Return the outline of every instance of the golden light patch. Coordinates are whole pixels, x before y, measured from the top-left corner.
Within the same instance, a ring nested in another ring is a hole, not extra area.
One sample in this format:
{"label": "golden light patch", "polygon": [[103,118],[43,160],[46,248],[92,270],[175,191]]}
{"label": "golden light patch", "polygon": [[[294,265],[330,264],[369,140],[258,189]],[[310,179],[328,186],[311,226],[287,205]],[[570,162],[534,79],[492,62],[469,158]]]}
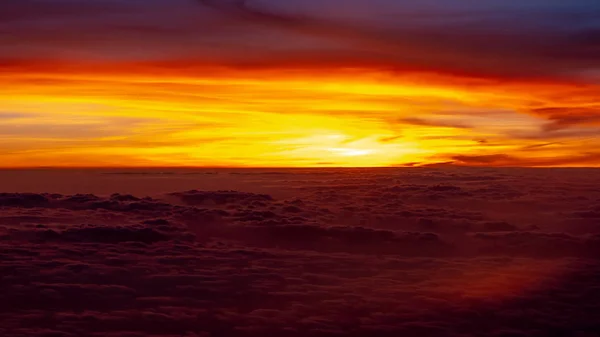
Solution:
{"label": "golden light patch", "polygon": [[[270,70],[234,71],[219,68],[188,74],[163,72],[151,74],[138,68],[107,67],[101,69],[76,67],[68,71],[7,72],[0,75],[0,119],[5,114],[0,127],[0,157],[3,166],[74,165],[103,165],[116,162],[131,166],[292,166],[386,166],[413,163],[425,164],[451,160],[456,155],[474,156],[491,153],[512,154],[536,160],[564,154],[587,151],[599,140],[590,136],[586,142],[570,142],[568,146],[550,138],[567,134],[563,129],[543,133],[544,117],[526,113],[535,104],[556,105],[567,85],[479,83],[475,91],[470,83],[446,80],[441,76],[410,74],[397,75],[363,69],[332,72],[327,74],[283,70],[278,72]],[[591,104],[590,88],[582,88],[576,103],[580,105]],[[553,146],[538,146],[551,141]]]}

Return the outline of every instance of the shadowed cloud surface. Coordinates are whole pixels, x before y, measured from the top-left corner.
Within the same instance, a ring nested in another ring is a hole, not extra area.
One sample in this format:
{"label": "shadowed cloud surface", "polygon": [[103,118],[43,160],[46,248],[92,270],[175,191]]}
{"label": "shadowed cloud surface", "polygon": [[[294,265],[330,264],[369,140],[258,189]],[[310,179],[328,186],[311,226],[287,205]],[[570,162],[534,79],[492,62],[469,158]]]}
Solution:
{"label": "shadowed cloud surface", "polygon": [[4,193],[0,193],[0,254],[1,258],[0,331],[3,336],[459,336],[594,336],[600,324],[597,318],[600,244],[599,171],[592,169],[449,168],[222,170],[7,170],[0,172]]}

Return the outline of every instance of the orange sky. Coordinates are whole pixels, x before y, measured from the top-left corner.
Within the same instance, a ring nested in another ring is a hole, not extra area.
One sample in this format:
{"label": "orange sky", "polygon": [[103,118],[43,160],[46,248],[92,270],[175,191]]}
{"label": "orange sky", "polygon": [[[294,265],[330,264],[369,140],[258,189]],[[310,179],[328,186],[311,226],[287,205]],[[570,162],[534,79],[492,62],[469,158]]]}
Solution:
{"label": "orange sky", "polygon": [[[13,43],[18,53],[0,60],[0,164],[6,167],[41,166],[257,166],[265,167],[310,166],[377,166],[420,165],[451,162],[463,165],[518,166],[600,166],[600,86],[566,62],[551,61],[579,75],[567,76],[540,68],[533,73],[514,74],[536,62],[526,56],[502,65],[506,71],[500,72],[490,63],[469,67],[473,60],[462,54],[439,58],[436,50],[415,45],[401,47],[422,56],[419,62],[391,62],[386,58],[350,57],[312,49],[308,53],[247,52],[249,61],[241,62],[242,48],[216,59],[203,51],[170,54],[149,61],[138,56],[118,58],[99,56],[79,45],[55,38],[48,48],[58,46],[62,54],[23,55],[32,45],[41,48],[42,42]],[[350,36],[327,25],[313,24],[308,34],[338,41],[354,40],[361,50],[383,50],[404,55],[401,50],[386,47],[386,41],[371,41],[363,33]],[[274,30],[281,23],[268,21],[269,29]],[[284,32],[304,37],[307,32]],[[116,36],[109,49],[121,51],[115,46]],[[79,51],[65,57],[64,50]],[[458,59],[464,59],[457,68],[452,64]]]}

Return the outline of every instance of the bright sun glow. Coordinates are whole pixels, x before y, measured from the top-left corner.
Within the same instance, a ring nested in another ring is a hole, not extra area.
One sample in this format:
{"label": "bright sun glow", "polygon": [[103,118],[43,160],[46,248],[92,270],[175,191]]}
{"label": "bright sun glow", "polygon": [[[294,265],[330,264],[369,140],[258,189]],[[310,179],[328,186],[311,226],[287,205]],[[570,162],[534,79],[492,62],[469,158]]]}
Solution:
{"label": "bright sun glow", "polygon": [[[527,158],[535,164],[548,162],[546,158],[569,155],[575,148],[586,149],[591,141],[584,138],[571,140],[568,149],[559,144],[540,146],[536,135],[548,122],[538,116],[519,112],[530,102],[532,89],[526,86],[481,88],[476,93],[470,88],[446,83],[443,78],[432,78],[431,83],[406,76],[402,78],[367,70],[314,75],[289,72],[218,72],[207,67],[206,75],[187,76],[176,74],[162,75],[108,68],[99,73],[90,68],[78,68],[73,72],[8,72],[1,74],[0,111],[0,159],[4,166],[123,166],[168,166],[355,167],[394,166],[410,163],[425,164],[458,159],[490,160],[484,155],[490,151],[501,151],[511,156],[488,157],[497,160],[515,157]],[[541,85],[535,98],[551,102],[564,88]],[[577,98],[584,105],[589,99],[584,95]],[[502,106],[503,110],[489,109]]]}
{"label": "bright sun glow", "polygon": [[343,156],[351,156],[349,157],[356,156],[363,156],[371,154],[375,152],[374,150],[366,149],[341,148],[334,148],[330,149],[330,151]]}

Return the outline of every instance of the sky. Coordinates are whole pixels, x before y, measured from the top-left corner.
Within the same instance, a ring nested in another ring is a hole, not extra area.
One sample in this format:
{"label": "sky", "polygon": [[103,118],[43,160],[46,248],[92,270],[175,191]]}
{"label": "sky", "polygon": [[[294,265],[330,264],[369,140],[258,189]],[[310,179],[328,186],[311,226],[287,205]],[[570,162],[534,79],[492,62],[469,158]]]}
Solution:
{"label": "sky", "polygon": [[593,0],[514,0],[423,0],[418,2],[373,0],[1,0],[0,11],[0,167],[61,166],[209,166],[213,167],[414,166],[448,163],[483,166],[600,166],[600,2]]}

